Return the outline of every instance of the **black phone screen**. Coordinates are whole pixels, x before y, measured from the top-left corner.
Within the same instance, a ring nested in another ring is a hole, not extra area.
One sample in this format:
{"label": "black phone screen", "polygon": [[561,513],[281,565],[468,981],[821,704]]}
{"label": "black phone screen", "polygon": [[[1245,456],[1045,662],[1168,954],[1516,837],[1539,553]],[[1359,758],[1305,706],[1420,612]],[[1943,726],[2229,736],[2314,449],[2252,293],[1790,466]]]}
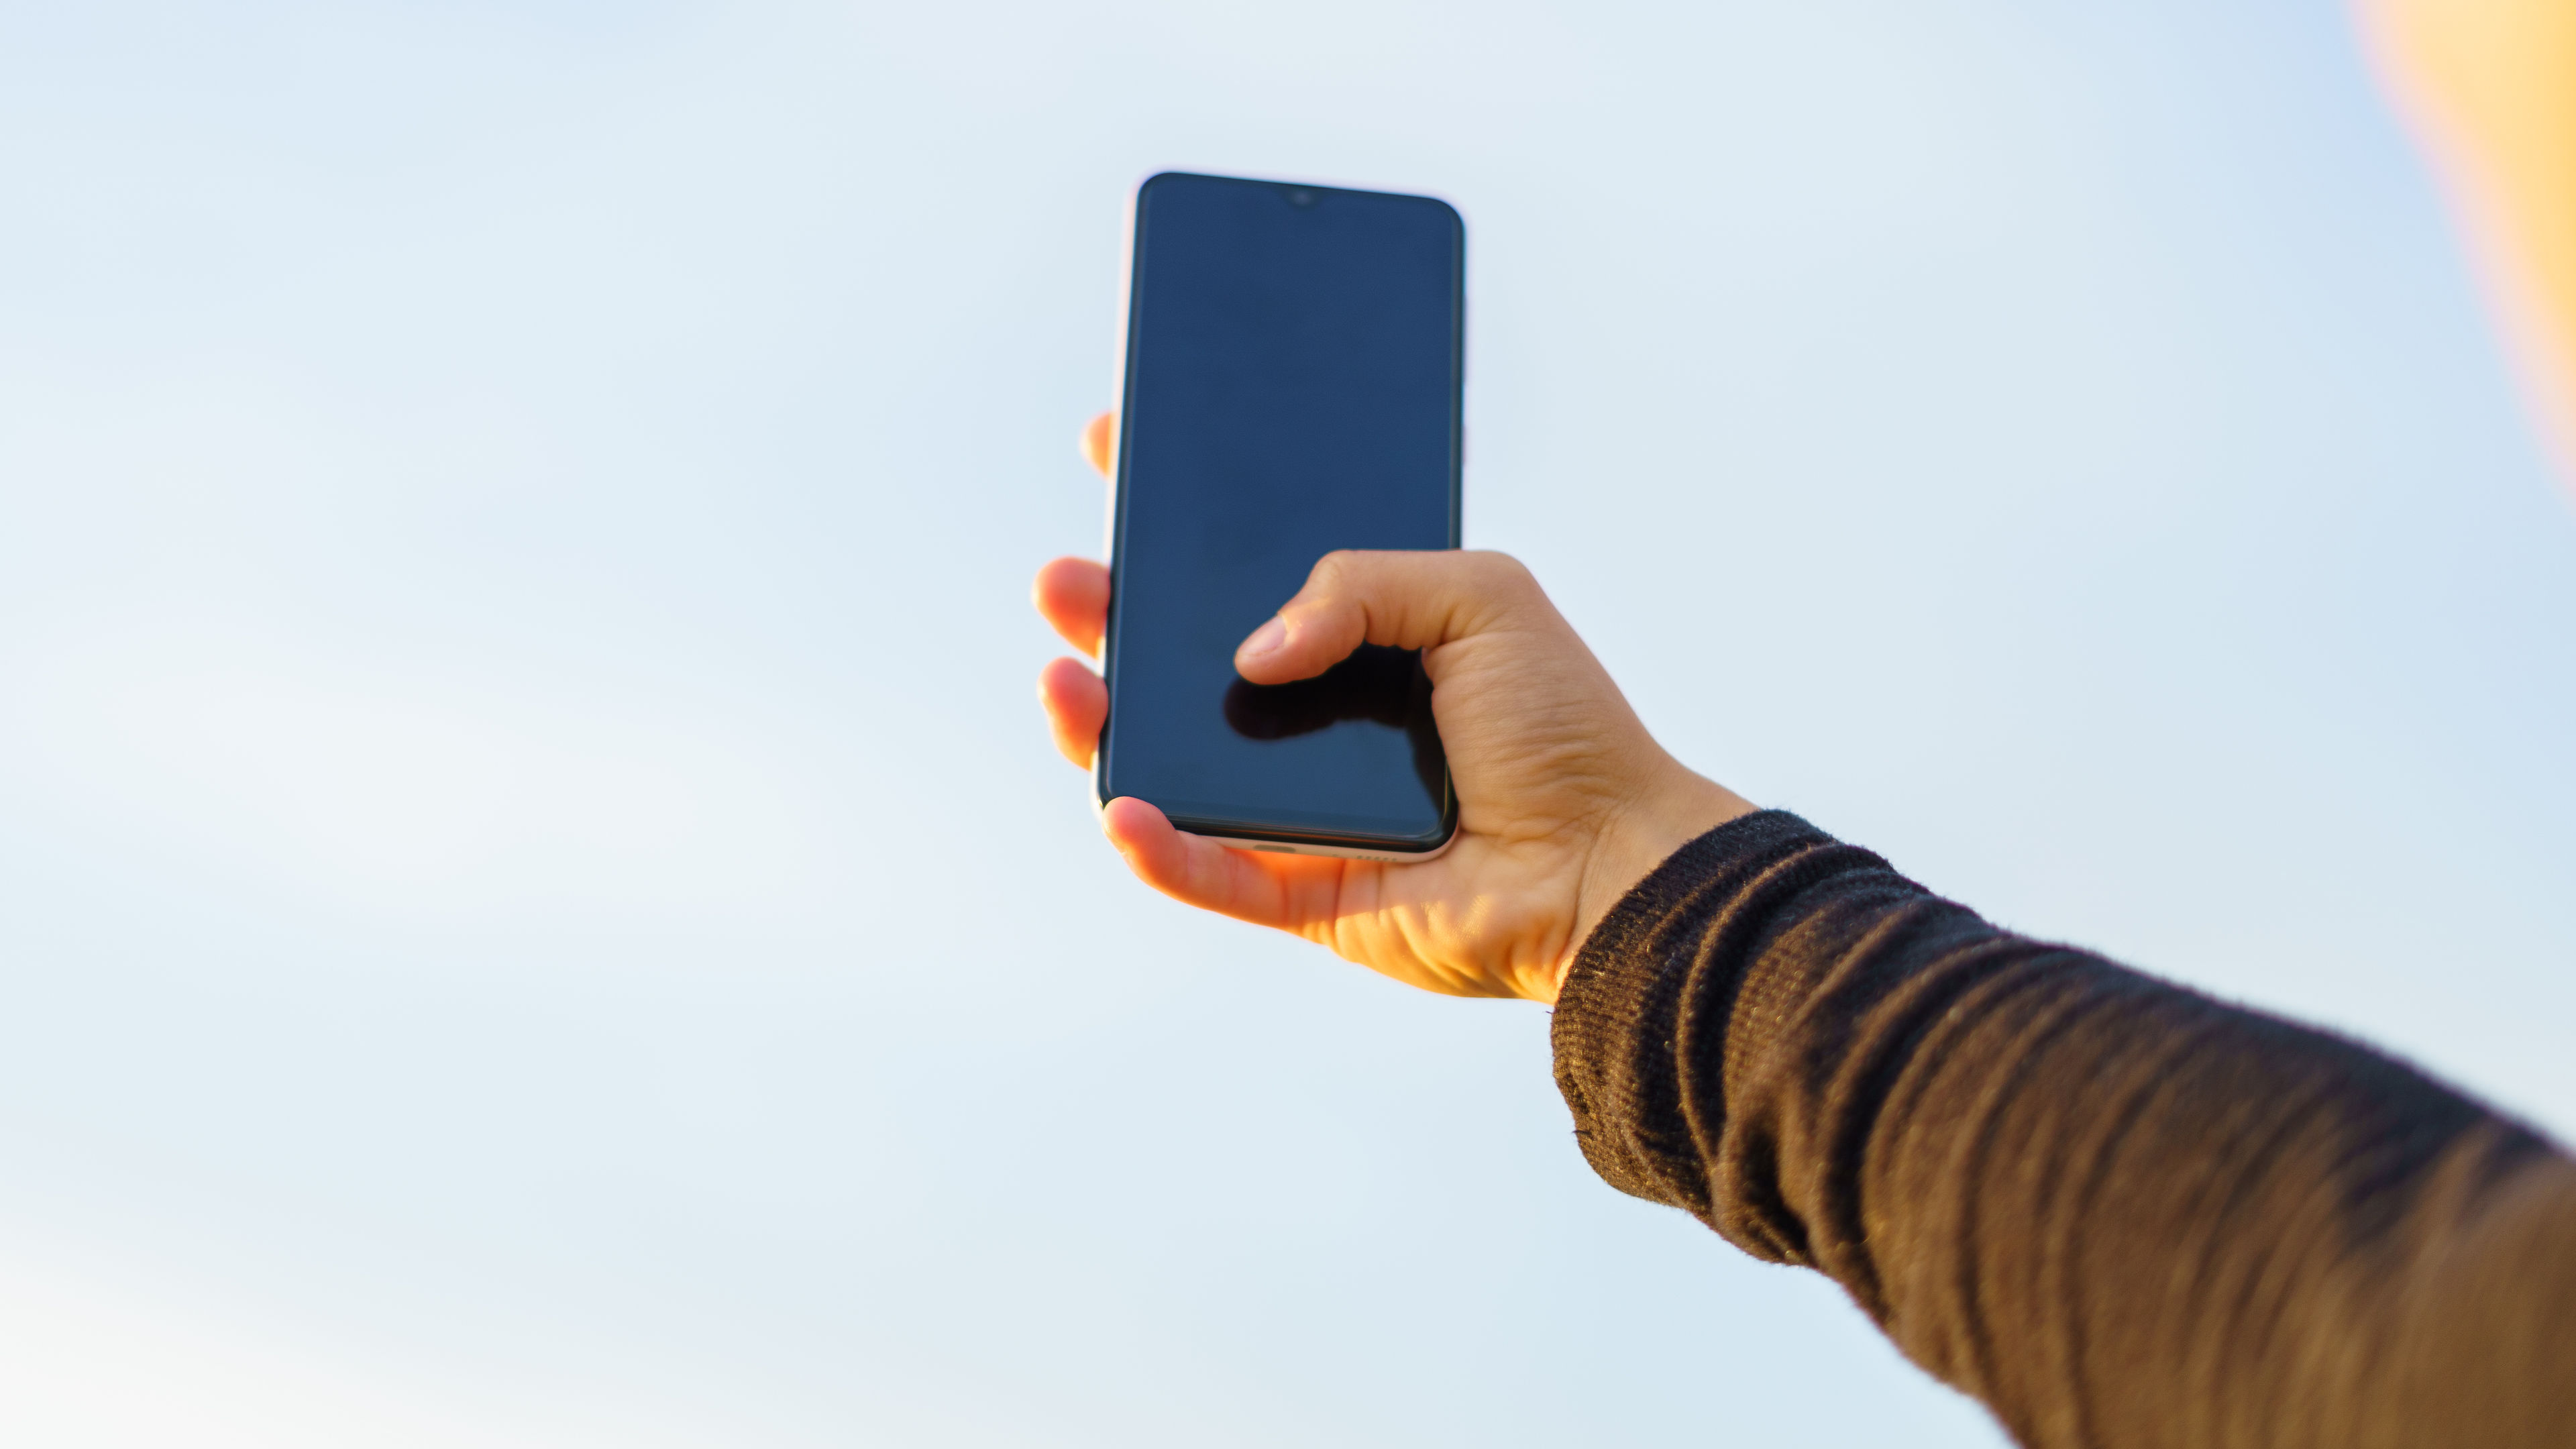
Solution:
{"label": "black phone screen", "polygon": [[1439,550],[1458,546],[1463,334],[1463,225],[1452,207],[1430,198],[1169,173],[1150,179],[1137,193],[1106,663],[1111,703],[1097,766],[1101,799],[1130,795],[1160,807],[1180,828],[1206,834],[1404,850],[1436,848],[1454,828],[1455,804],[1417,655],[1369,645],[1317,680],[1254,687],[1233,669],[1235,647],[1300,589],[1318,558],[1337,549]]}

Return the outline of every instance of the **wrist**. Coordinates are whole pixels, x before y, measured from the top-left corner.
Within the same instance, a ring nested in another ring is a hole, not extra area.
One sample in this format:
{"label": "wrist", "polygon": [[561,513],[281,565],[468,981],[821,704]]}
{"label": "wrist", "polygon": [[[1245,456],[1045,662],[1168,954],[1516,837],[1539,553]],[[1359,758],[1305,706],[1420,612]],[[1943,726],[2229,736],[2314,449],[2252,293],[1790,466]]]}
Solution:
{"label": "wrist", "polygon": [[1730,821],[1755,812],[1759,808],[1731,791],[1674,763],[1603,826],[1588,857],[1578,889],[1572,936],[1545,983],[1546,1001],[1552,1004],[1584,943],[1617,902],[1682,846]]}

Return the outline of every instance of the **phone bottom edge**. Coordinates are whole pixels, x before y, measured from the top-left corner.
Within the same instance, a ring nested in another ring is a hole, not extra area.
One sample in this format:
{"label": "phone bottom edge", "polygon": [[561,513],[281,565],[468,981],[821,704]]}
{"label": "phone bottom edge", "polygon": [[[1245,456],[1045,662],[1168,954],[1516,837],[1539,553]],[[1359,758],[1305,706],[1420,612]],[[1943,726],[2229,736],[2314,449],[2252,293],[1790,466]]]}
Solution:
{"label": "phone bottom edge", "polygon": [[1227,847],[1263,852],[1364,860],[1402,864],[1429,862],[1446,854],[1459,837],[1454,829],[1439,845],[1427,850],[1410,851],[1349,845],[1282,841],[1225,836],[1184,831]]}

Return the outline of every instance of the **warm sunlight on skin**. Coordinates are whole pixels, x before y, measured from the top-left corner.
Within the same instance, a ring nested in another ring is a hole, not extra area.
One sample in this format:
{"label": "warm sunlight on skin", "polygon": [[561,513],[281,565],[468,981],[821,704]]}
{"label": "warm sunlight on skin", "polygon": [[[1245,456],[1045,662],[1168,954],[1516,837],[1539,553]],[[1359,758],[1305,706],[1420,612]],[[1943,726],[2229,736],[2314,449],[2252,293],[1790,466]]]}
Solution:
{"label": "warm sunlight on skin", "polygon": [[2434,154],[2477,247],[2519,351],[2538,408],[2572,487],[2576,487],[2576,0],[2358,0],[2361,16],[2387,78]]}
{"label": "warm sunlight on skin", "polygon": [[1111,470],[1111,454],[1114,441],[1115,413],[1105,412],[1094,418],[1084,429],[1080,441],[1081,452],[1093,468],[1106,476]]}
{"label": "warm sunlight on skin", "polygon": [[[1615,900],[1674,848],[1752,806],[1680,766],[1648,736],[1598,663],[1518,563],[1494,553],[1338,554],[1321,561],[1303,591],[1238,649],[1237,669],[1258,684],[1313,677],[1363,640],[1422,650],[1461,803],[1460,840],[1441,860],[1398,865],[1237,851],[1176,831],[1158,809],[1132,798],[1107,802],[1102,827],[1139,878],[1183,902],[1299,935],[1396,978],[1437,992],[1553,1000],[1578,946]],[[2387,75],[2439,159],[2515,336],[2543,422],[2576,486],[2576,0],[2355,0]],[[1035,584],[1036,607],[1070,645],[1097,659],[1111,588],[1102,564],[1068,557],[1045,566]],[[1039,689],[1059,751],[1088,769],[1109,708],[1103,679],[1082,661],[1058,658],[1043,670]],[[1095,470],[1111,471],[1115,418],[1104,413],[1084,429],[1080,448]]]}
{"label": "warm sunlight on skin", "polygon": [[[1479,552],[1343,553],[1320,560],[1306,586],[1237,650],[1236,667],[1254,683],[1281,683],[1318,675],[1365,641],[1423,650],[1435,714],[1460,797],[1459,840],[1437,861],[1397,864],[1232,850],[1176,830],[1155,806],[1128,797],[1107,802],[1102,827],[1135,875],[1179,901],[1302,936],[1403,982],[1445,994],[1554,1000],[1576,950],[1613,903],[1673,850],[1753,806],[1679,765],[1651,739],[1608,676],[1523,567],[1503,555]],[[1065,557],[1042,568],[1033,591],[1038,610],[1074,648],[1096,656],[1109,604],[1109,573],[1099,562]],[[1089,767],[1109,705],[1104,681],[1081,661],[1060,657],[1042,671],[1039,690],[1059,749],[1077,766]],[[1083,432],[1084,455],[1106,472],[1112,420],[1105,414]]]}

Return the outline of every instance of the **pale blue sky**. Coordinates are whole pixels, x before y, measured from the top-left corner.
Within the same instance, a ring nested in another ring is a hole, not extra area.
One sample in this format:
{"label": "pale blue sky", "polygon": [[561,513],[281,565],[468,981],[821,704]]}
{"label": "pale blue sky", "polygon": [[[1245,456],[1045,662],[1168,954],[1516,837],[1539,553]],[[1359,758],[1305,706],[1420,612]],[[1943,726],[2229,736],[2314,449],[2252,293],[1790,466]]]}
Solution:
{"label": "pale blue sky", "polygon": [[1682,1216],[1617,1196],[1583,1168],[1549,1079],[1541,1011],[1413,996],[1295,943],[1174,909],[1124,878],[1042,730],[1030,686],[1053,645],[1024,605],[1035,564],[1099,544],[1102,496],[1072,437],[1111,393],[1121,211],[1133,182],[1168,166],[1438,192],[1470,223],[1469,541],[1527,557],[1677,753],[1759,801],[1793,807],[2004,921],[2384,1042],[2564,1134],[2576,1130],[2576,509],[2546,470],[2429,180],[2369,86],[2337,6],[1972,0],[1456,6],[1369,4],[0,6],[0,1155],[0,1356],[2,1437],[25,1444],[1169,1445],[1998,1442],[1981,1413],[1904,1366],[1824,1281],[1749,1263]]}

